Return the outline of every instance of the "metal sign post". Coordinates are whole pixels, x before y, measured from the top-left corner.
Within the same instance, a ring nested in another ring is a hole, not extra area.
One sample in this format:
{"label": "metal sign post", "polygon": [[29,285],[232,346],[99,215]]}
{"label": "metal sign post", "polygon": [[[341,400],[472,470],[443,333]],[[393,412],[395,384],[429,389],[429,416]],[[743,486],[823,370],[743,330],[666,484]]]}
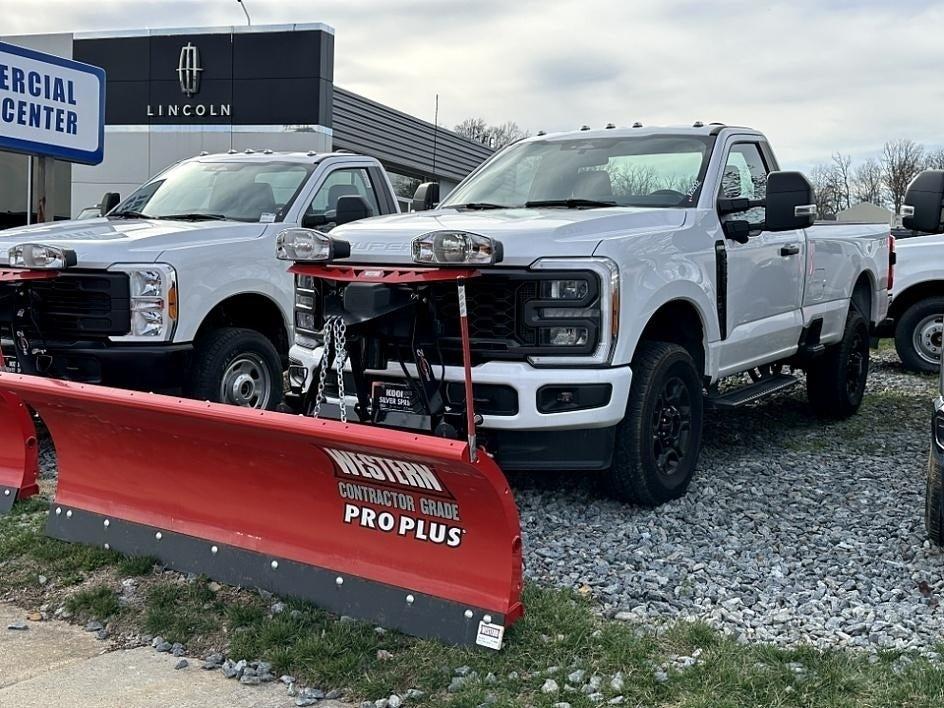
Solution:
{"label": "metal sign post", "polygon": [[30,225],[32,222],[33,196],[33,159],[31,155],[27,155],[27,180],[26,203],[26,224]]}

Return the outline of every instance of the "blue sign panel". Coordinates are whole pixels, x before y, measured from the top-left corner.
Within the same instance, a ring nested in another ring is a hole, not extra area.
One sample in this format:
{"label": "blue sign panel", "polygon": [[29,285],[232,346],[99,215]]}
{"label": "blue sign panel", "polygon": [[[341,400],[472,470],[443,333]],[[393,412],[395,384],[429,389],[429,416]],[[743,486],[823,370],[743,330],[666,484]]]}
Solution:
{"label": "blue sign panel", "polygon": [[71,60],[0,42],[0,149],[36,155],[50,156],[61,160],[94,165],[102,161],[104,152],[105,74],[103,69]]}

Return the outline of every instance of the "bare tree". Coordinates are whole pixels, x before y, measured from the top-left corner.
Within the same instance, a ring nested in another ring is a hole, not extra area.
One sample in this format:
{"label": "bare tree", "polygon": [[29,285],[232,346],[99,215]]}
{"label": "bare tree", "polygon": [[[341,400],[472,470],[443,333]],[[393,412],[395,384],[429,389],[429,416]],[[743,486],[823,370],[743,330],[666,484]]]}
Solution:
{"label": "bare tree", "polygon": [[489,126],[483,118],[469,118],[454,127],[454,131],[462,136],[496,150],[528,136],[527,132],[522,129],[512,120],[499,125]]}
{"label": "bare tree", "polygon": [[886,202],[882,168],[876,159],[870,158],[854,169],[852,188],[852,196],[856,202],[868,202],[882,207]]}
{"label": "bare tree", "polygon": [[849,208],[852,202],[851,177],[851,167],[852,157],[836,151],[832,156],[833,179],[835,187],[838,191],[838,200],[842,204],[842,208]]}
{"label": "bare tree", "polygon": [[499,125],[490,128],[490,147],[497,149],[518,141],[528,136],[527,132],[522,129],[513,121],[509,121]]}
{"label": "bare tree", "polygon": [[820,164],[813,167],[810,173],[810,180],[815,190],[815,200],[819,217],[823,219],[834,219],[839,211],[844,208],[845,201],[841,184],[841,178],[834,164]]}
{"label": "bare tree", "polygon": [[921,169],[924,163],[923,147],[908,138],[885,143],[881,160],[884,184],[890,197],[895,214],[900,211],[908,184]]}
{"label": "bare tree", "polygon": [[454,132],[475,142],[488,145],[489,127],[485,120],[481,118],[473,118],[466,119],[454,127]]}
{"label": "bare tree", "polygon": [[944,169],[944,148],[939,148],[937,149],[926,153],[925,162],[925,169]]}

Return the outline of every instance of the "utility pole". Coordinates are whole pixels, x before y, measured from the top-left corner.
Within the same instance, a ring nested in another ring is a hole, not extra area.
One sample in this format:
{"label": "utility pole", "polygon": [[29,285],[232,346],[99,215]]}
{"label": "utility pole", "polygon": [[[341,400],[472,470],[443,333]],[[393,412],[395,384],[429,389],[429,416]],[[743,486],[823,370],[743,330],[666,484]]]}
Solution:
{"label": "utility pole", "polygon": [[438,92],[435,96],[434,127],[434,136],[432,168],[434,174],[429,176],[434,180],[436,179],[436,165],[438,141],[438,127],[439,105],[439,96]]}

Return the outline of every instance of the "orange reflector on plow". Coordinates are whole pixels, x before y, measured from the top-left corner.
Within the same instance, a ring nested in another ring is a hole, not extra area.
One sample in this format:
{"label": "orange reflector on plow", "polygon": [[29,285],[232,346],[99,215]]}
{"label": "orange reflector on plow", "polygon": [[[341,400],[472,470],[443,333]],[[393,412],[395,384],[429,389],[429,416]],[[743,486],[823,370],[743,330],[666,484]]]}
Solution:
{"label": "orange reflector on plow", "polygon": [[19,397],[6,391],[0,391],[0,514],[8,513],[17,499],[25,499],[37,493],[38,455],[37,433],[30,412]]}
{"label": "orange reflector on plow", "polygon": [[495,462],[484,453],[471,463],[467,443],[404,432],[12,374],[0,374],[0,390],[13,390],[40,413],[57,447],[59,484],[46,531],[52,536],[141,555],[152,555],[178,570],[199,573],[227,582],[305,598],[333,612],[361,618],[417,635],[470,644],[500,645],[502,631],[521,615],[521,543],[518,514],[507,482]]}

